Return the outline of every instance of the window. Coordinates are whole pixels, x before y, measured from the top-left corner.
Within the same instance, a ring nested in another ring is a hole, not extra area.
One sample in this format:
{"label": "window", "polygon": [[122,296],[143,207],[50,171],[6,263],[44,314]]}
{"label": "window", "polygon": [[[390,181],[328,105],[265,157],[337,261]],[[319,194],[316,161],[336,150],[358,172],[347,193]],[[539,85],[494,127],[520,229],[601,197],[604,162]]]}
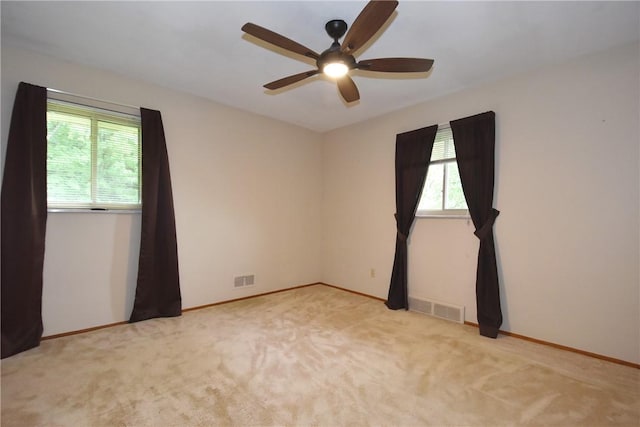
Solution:
{"label": "window", "polygon": [[463,192],[456,159],[452,132],[449,126],[440,127],[436,135],[426,180],[418,207],[417,216],[468,216],[468,209]]}
{"label": "window", "polygon": [[47,104],[47,200],[49,209],[88,209],[101,210],[124,209],[139,209],[141,205],[141,129],[140,118],[96,108],[50,99]]}

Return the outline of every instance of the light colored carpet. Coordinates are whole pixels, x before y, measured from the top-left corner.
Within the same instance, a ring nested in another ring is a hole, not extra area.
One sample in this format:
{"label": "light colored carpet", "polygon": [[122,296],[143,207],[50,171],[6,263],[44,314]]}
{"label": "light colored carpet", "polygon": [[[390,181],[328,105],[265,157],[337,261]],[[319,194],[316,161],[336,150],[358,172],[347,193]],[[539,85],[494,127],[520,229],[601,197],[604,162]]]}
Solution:
{"label": "light colored carpet", "polygon": [[2,426],[210,426],[289,425],[348,426],[363,425],[413,426],[425,425],[448,426],[548,425],[567,426],[640,425],[640,374],[638,370],[508,337],[491,340],[479,336],[477,329],[409,312],[388,310],[381,302],[321,285],[316,285],[185,313],[181,318],[157,319],[43,342],[40,347],[2,361]]}

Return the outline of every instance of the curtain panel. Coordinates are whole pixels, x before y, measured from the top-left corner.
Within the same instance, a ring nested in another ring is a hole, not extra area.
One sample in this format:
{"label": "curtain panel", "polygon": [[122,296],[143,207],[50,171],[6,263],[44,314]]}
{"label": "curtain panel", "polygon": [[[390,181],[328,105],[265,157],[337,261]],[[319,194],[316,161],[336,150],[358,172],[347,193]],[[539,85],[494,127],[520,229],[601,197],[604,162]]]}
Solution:
{"label": "curtain panel", "polygon": [[481,335],[496,339],[502,322],[493,225],[500,211],[493,208],[495,148],[495,112],[488,112],[450,122],[453,136],[457,162],[464,194],[475,229],[474,233],[480,240],[476,279],[476,300],[478,321]]}
{"label": "curtain panel", "polygon": [[42,302],[43,269],[47,212],[47,198],[46,163],[47,159],[46,88],[22,82],[18,88],[13,108],[7,145],[1,195],[1,316],[1,354],[2,358],[39,346],[43,330],[41,310]]}
{"label": "curtain panel", "polygon": [[181,295],[179,281],[177,243],[174,208],[168,158],[165,138],[161,115],[159,111],[141,108],[142,144],[142,210],[140,251],[136,291],[132,313],[129,322],[133,322],[160,317],[172,317],[181,315]]}
{"label": "curtain panel", "polygon": [[400,134],[396,138],[395,170],[396,188],[396,225],[397,229],[395,255],[387,301],[385,303],[389,309],[408,309],[407,270],[407,260],[408,256],[407,241],[415,215],[425,181],[438,125],[424,128]]}

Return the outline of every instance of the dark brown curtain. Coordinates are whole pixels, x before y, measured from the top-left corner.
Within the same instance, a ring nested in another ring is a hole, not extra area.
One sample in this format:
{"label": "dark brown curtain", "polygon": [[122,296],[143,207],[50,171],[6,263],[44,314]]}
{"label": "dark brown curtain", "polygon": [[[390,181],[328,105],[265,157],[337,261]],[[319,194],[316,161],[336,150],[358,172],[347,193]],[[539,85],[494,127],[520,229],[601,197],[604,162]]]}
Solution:
{"label": "dark brown curtain", "polygon": [[47,214],[46,177],[47,145],[46,105],[47,95],[46,88],[20,82],[14,103],[7,145],[1,195],[1,352],[2,358],[39,346],[43,330],[41,310],[42,302],[43,268]]}
{"label": "dark brown curtain", "polygon": [[159,111],[141,108],[142,142],[142,207],[140,251],[137,284],[133,310],[129,321],[134,322],[159,317],[171,317],[181,315],[181,296],[179,282],[176,230],[168,157],[161,115]]}
{"label": "dark brown curtain", "polygon": [[502,322],[494,238],[493,225],[500,211],[493,208],[495,148],[495,112],[488,112],[450,122],[463,191],[475,229],[474,233],[480,240],[477,268],[476,289],[476,298],[478,321],[481,335],[496,338]]}
{"label": "dark brown curtain", "polygon": [[407,272],[407,239],[411,229],[427,173],[434,141],[438,126],[436,125],[396,135],[396,143],[395,166],[396,190],[396,222],[397,230],[395,255],[388,297],[385,303],[389,309],[408,309]]}

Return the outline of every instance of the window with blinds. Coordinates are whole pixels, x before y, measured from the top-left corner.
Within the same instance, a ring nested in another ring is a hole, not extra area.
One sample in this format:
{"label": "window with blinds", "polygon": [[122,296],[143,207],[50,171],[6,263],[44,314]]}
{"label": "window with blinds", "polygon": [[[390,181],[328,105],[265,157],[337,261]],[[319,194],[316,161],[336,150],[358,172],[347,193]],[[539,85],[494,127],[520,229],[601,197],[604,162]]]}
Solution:
{"label": "window with blinds", "polygon": [[435,139],[426,180],[418,207],[417,216],[468,216],[468,208],[464,197],[457,164],[452,132],[449,126],[443,126],[438,129]]}
{"label": "window with blinds", "polygon": [[127,115],[71,103],[49,99],[47,106],[47,200],[49,209],[92,209],[96,210],[139,209],[141,205],[141,127],[139,118]]}

